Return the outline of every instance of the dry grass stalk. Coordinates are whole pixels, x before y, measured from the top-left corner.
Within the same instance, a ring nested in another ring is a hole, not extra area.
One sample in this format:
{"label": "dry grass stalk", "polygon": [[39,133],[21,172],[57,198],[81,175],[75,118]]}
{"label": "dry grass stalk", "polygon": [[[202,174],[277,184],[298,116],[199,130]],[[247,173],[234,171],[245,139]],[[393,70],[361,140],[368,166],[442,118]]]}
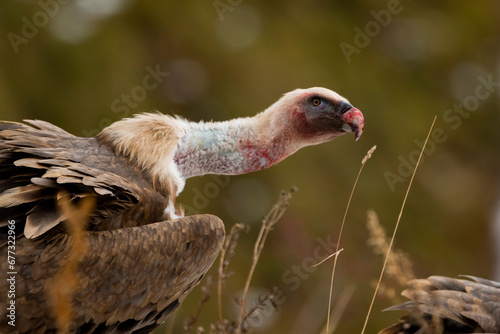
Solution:
{"label": "dry grass stalk", "polygon": [[59,204],[64,216],[69,217],[65,225],[68,231],[68,234],[73,240],[69,250],[67,261],[52,278],[48,285],[48,298],[52,306],[52,310],[55,315],[58,333],[68,333],[69,331],[73,316],[73,308],[72,299],[74,294],[78,289],[77,267],[81,260],[85,257],[88,246],[84,228],[86,225],[89,214],[93,211],[94,201],[91,197],[86,197],[81,200],[78,206],[73,206],[70,202],[68,195],[64,194],[60,196]]}
{"label": "dry grass stalk", "polygon": [[[350,205],[352,198],[358,182],[360,176],[364,166],[371,157],[373,153],[376,149],[376,145],[370,149],[362,160],[362,163],[357,175],[355,182],[351,191],[342,222],[335,252],[327,258],[327,259],[333,256],[335,256],[332,270],[330,286],[329,297],[329,301],[327,317],[327,322],[326,326],[325,333],[329,333],[331,308],[332,303],[332,299],[333,285],[338,256],[343,249],[339,249],[342,234],[345,223],[346,218]],[[316,265],[318,265],[325,261],[325,259]]]}
{"label": "dry grass stalk", "polygon": [[247,317],[246,302],[246,298],[252,277],[266,240],[269,233],[282,216],[288,207],[289,201],[293,193],[298,189],[293,188],[288,192],[283,191],[278,201],[262,221],[262,225],[254,247],[252,262],[246,281],[241,299],[241,309],[240,318],[235,333],[240,334],[241,332],[244,321]]}
{"label": "dry grass stalk", "polygon": [[338,256],[344,249],[342,248],[331,254],[324,259],[320,261],[320,262],[313,265],[310,267],[315,267],[320,265],[326,261],[334,256]]}
{"label": "dry grass stalk", "polygon": [[[297,190],[294,188],[289,192],[282,192],[279,200],[262,221],[262,226],[255,244],[254,249],[251,268],[247,278],[244,290],[243,297],[235,300],[243,308],[238,322],[228,320],[223,317],[222,310],[222,287],[226,280],[231,274],[226,271],[230,261],[234,255],[238,239],[242,230],[248,232],[250,226],[242,224],[234,224],[225,240],[219,261],[217,284],[218,306],[219,317],[218,321],[210,324],[208,333],[212,334],[241,333],[248,333],[247,321],[258,314],[259,310],[264,309],[266,302],[270,302],[274,306],[276,305],[275,301],[276,293],[275,291],[262,296],[257,300],[255,306],[246,311],[244,307],[249,285],[269,232],[286,211],[291,194]],[[211,297],[211,291],[213,284],[211,277],[207,277],[204,284],[201,288],[202,292],[202,296],[194,316],[186,318],[184,322],[184,329],[185,333],[192,333],[194,329],[196,333],[206,333],[206,330],[201,326],[195,327],[202,309]]]}
{"label": "dry grass stalk", "polygon": [[250,309],[246,313],[244,317],[241,321],[242,324],[245,324],[248,319],[250,319],[255,316],[258,316],[258,312],[265,309],[266,303],[267,302],[269,301],[275,310],[277,309],[276,297],[277,293],[277,287],[273,288],[272,292],[259,296],[257,300],[256,301],[255,306]]}
{"label": "dry grass stalk", "polygon": [[354,292],[355,288],[354,284],[351,284],[344,287],[339,296],[337,301],[330,314],[331,320],[329,324],[329,328],[327,330],[326,324],[320,332],[324,332],[328,334],[332,334],[335,330],[340,322],[342,315],[347,307],[348,304]]}
{"label": "dry grass stalk", "polygon": [[[404,286],[410,280],[415,278],[412,268],[411,262],[408,256],[400,250],[395,250],[391,252],[387,262],[386,273],[397,281],[399,285]],[[389,253],[390,240],[387,236],[384,228],[380,224],[377,214],[373,210],[369,210],[367,214],[367,226],[370,236],[367,242],[373,249],[376,254],[384,255]]]}
{"label": "dry grass stalk", "polygon": [[363,334],[365,331],[372,308],[386,267],[390,256],[390,254],[395,237],[402,215],[411,186],[413,182],[414,178],[422,157],[423,153],[429,138],[435,123],[437,116],[435,116],[423,146],[422,147],[420,154],[413,172],[405,195],[400,211],[396,224],[388,249],[381,272],[375,291],[373,295],[372,299],[365,321],[361,334]]}
{"label": "dry grass stalk", "polygon": [[[381,282],[379,286],[379,289],[377,294],[380,296],[383,296],[388,299],[392,301],[396,302],[396,301],[398,297],[396,291],[394,288],[382,282]],[[377,283],[376,281],[373,281],[373,287],[375,287]]]}
{"label": "dry grass stalk", "polygon": [[[225,240],[225,241],[221,254],[219,264],[217,282],[217,288],[219,317],[219,321],[210,324],[210,333],[222,333],[233,332],[235,327],[233,323],[222,317],[222,286],[227,278],[232,274],[225,271],[228,266],[230,261],[234,255],[240,232],[244,230],[248,232],[250,226],[243,224],[235,224],[231,229]],[[186,318],[184,321],[183,326],[185,333],[191,333],[199,319],[202,310],[206,303],[210,300],[214,283],[211,276],[207,276],[201,288],[202,295],[194,315]],[[200,333],[205,331],[204,327],[198,326],[196,329],[196,333]],[[173,332],[173,323],[172,328],[169,332]]]}
{"label": "dry grass stalk", "polygon": [[[220,324],[223,324],[224,320],[222,312],[222,286],[225,280],[229,275],[225,271],[230,261],[234,255],[235,249],[239,235],[242,230],[248,231],[249,227],[248,225],[240,224],[234,224],[226,238],[225,243],[221,252],[219,263],[218,272],[218,306],[219,320]],[[222,332],[225,334],[227,332],[223,326]]]}
{"label": "dry grass stalk", "polygon": [[[194,315],[190,317],[187,317],[184,321],[183,328],[186,333],[191,333],[198,320],[202,310],[205,304],[210,300],[211,296],[211,291],[213,284],[212,276],[207,276],[204,281],[204,283],[201,287],[202,297],[199,302],[197,309]],[[201,327],[198,327],[196,331],[200,334],[200,330],[205,330]]]}

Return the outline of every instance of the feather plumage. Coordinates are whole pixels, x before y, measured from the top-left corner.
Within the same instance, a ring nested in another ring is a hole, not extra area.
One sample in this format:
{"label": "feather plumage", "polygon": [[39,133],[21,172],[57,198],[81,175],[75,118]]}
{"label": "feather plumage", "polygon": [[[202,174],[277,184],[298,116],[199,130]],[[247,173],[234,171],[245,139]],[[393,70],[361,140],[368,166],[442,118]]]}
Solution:
{"label": "feather plumage", "polygon": [[398,323],[380,332],[380,334],[408,334],[412,333],[425,334],[456,333],[500,333],[500,283],[472,276],[463,276],[470,280],[436,276],[432,276],[426,279],[411,280],[407,285],[407,289],[403,291],[402,295],[410,299],[408,302],[388,308],[387,310],[403,310],[409,314],[402,317]]}
{"label": "feather plumage", "polygon": [[[138,332],[147,333],[160,324],[182,301],[208,270],[221,248],[225,232],[223,224],[216,216],[202,215],[173,219],[182,211],[175,208],[175,199],[188,177],[210,173],[239,174],[259,170],[278,162],[302,147],[328,141],[347,132],[353,132],[358,138],[365,126],[362,114],[339,95],[322,87],[290,92],[265,111],[255,117],[217,123],[192,123],[182,119],[159,114],[144,114],[113,123],[94,138],[79,138],[45,121],[29,120],[24,123],[0,122],[0,217],[15,222],[16,264],[16,333],[41,333],[57,331],[57,320],[47,299],[55,276],[73,263],[72,248],[79,240],[66,223],[72,215],[59,207],[61,201],[77,204],[91,198],[95,204],[88,214],[88,222],[79,222],[86,247],[74,269],[78,280],[77,289],[70,292],[74,312],[69,331],[84,333]],[[1,221],[0,226],[0,250],[4,257],[10,236],[8,222]],[[0,310],[0,327],[7,327],[6,307]],[[4,280],[0,283],[1,295],[7,296],[8,282]],[[8,272],[8,262],[2,259],[1,269]],[[312,106],[311,99],[325,101]]]}

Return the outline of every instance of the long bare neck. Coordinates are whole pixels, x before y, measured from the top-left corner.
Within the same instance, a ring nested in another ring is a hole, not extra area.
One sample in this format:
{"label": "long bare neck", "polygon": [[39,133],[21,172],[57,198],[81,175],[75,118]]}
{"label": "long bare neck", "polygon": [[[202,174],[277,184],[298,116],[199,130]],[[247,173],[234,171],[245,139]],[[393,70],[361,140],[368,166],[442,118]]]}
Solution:
{"label": "long bare neck", "polygon": [[264,169],[280,161],[293,152],[289,152],[288,141],[283,130],[271,122],[269,115],[264,113],[250,118],[242,118],[224,122],[204,123],[188,123],[185,135],[180,140],[174,156],[174,160],[181,174],[185,178],[208,174],[220,174],[233,175],[247,173]]}

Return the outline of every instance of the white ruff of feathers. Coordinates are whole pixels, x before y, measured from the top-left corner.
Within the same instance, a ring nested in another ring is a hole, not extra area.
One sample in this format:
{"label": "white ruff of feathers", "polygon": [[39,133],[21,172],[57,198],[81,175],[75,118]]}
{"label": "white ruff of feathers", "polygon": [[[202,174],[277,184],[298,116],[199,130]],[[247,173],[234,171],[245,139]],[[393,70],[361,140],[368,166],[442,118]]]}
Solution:
{"label": "white ruff of feathers", "polygon": [[263,112],[253,117],[241,118],[223,122],[191,122],[181,118],[155,113],[141,114],[113,123],[97,136],[114,146],[117,152],[127,157],[150,176],[155,189],[169,198],[169,203],[165,210],[168,217],[173,218],[183,216],[181,212],[175,209],[175,199],[184,187],[186,178],[208,174],[220,174],[235,175],[260,170],[279,162],[302,147],[328,141],[334,138],[309,138],[307,142],[299,138],[291,131],[287,112],[296,106],[297,99],[306,94],[321,94],[333,100],[346,100],[336,93],[324,88],[312,88],[307,90],[299,89],[288,93]]}

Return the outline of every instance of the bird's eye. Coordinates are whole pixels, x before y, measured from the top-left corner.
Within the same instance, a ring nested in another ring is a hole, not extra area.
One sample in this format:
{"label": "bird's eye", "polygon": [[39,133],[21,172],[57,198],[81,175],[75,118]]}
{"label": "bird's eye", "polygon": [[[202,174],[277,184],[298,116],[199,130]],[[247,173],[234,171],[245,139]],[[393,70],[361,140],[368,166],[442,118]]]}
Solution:
{"label": "bird's eye", "polygon": [[321,99],[318,97],[314,97],[313,99],[312,97],[311,104],[314,106],[319,106],[321,103]]}

